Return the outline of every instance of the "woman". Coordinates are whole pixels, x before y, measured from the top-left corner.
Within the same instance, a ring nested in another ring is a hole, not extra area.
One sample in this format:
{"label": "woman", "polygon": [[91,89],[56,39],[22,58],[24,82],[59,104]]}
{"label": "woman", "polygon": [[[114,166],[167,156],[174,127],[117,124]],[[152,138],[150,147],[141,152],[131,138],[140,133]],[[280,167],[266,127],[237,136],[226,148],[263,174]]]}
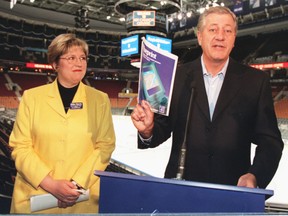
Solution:
{"label": "woman", "polygon": [[[48,61],[58,74],[56,79],[53,83],[34,88],[24,92],[23,97],[19,106],[13,130],[10,136],[10,145],[13,149],[12,154],[17,170],[11,207],[11,213],[31,213],[30,202],[31,196],[49,193],[59,200],[57,207],[35,212],[36,213],[62,214],[73,213],[98,213],[99,178],[94,175],[94,170],[105,170],[115,147],[115,136],[109,98],[106,94],[86,85],[81,82],[86,72],[87,66],[88,47],[87,43],[71,34],[63,34],[56,37],[48,48]],[[89,189],[90,193],[89,199],[81,202],[76,202],[81,193],[75,190],[80,188]]]}

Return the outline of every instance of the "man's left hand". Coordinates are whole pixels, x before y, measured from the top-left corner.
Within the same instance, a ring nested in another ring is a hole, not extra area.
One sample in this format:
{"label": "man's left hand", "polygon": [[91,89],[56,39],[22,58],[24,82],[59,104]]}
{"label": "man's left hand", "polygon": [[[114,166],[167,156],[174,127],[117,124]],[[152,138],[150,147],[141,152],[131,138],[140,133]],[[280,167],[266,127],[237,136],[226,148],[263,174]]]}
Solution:
{"label": "man's left hand", "polygon": [[240,186],[252,188],[256,188],[257,186],[257,181],[255,175],[251,174],[252,173],[248,173],[244,175],[243,175],[239,178],[237,186]]}

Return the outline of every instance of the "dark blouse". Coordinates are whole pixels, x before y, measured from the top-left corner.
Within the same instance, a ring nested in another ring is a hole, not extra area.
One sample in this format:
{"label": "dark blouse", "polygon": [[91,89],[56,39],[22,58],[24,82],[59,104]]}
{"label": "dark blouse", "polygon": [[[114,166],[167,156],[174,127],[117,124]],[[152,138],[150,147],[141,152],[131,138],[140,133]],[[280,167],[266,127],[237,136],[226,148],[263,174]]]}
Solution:
{"label": "dark blouse", "polygon": [[62,101],[66,114],[67,113],[70,107],[70,105],[78,88],[79,84],[71,88],[67,88],[61,85],[57,79],[57,81],[58,87]]}

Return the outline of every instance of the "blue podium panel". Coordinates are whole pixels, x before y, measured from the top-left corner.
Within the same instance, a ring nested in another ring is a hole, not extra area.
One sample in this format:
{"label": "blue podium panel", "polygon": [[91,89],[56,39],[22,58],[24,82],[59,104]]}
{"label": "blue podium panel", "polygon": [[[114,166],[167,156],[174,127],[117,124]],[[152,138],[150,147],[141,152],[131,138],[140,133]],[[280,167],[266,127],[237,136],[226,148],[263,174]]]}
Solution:
{"label": "blue podium panel", "polygon": [[221,213],[226,212],[264,212],[265,208],[265,200],[274,194],[272,190],[259,189],[203,183],[160,178],[107,172],[100,171],[96,171],[95,175],[100,176],[100,186],[99,213],[175,213],[191,213],[200,212],[207,213],[216,212]]}

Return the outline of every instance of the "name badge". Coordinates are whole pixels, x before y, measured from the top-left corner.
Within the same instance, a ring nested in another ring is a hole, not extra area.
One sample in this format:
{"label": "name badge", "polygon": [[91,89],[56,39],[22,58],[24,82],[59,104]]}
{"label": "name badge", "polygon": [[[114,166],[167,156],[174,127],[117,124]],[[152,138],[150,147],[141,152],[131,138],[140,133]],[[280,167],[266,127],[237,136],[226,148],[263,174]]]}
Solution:
{"label": "name badge", "polygon": [[70,103],[70,109],[82,109],[83,107],[83,103],[81,102],[76,102],[74,103]]}

